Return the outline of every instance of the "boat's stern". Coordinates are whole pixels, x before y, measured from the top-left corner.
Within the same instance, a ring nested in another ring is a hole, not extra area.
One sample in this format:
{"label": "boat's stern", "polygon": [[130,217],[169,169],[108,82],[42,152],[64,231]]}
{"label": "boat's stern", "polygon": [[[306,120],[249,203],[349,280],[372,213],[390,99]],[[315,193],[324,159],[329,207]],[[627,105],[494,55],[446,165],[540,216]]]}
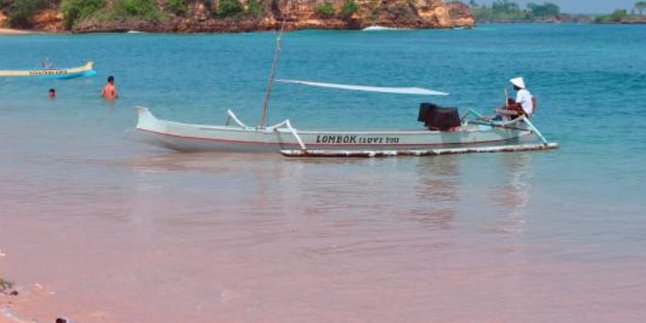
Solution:
{"label": "boat's stern", "polygon": [[64,79],[68,79],[80,77],[89,77],[93,76],[98,73],[93,69],[94,63],[93,61],[88,61],[82,66],[70,69],[64,70],[60,70],[65,72],[54,76],[52,78]]}

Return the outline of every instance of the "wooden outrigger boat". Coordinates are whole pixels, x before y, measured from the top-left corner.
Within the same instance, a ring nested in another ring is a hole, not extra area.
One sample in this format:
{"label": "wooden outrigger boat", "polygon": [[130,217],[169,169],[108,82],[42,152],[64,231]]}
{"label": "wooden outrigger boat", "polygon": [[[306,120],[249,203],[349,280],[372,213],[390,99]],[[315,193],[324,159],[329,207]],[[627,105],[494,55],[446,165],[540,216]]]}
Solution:
{"label": "wooden outrigger boat", "polygon": [[[260,153],[265,152],[280,152],[286,156],[355,156],[432,155],[452,153],[495,152],[499,146],[501,151],[534,150],[556,148],[556,144],[548,142],[525,116],[512,121],[500,122],[488,121],[474,111],[469,111],[464,117],[461,125],[449,131],[416,130],[388,131],[344,131],[298,130],[293,127],[288,119],[274,126],[260,127],[250,127],[240,121],[230,109],[226,125],[200,125],[161,120],[155,117],[147,108],[138,107],[138,121],[136,129],[139,133],[139,139],[152,145],[178,151],[191,152],[203,151]],[[537,144],[532,144],[536,137],[541,141]]]}
{"label": "wooden outrigger boat", "polygon": [[[258,126],[249,126],[240,121],[230,109],[224,125],[206,125],[182,123],[158,119],[146,107],[138,107],[138,122],[135,129],[139,140],[156,146],[178,151],[191,152],[203,151],[260,153],[277,152],[289,157],[370,157],[408,155],[417,156],[485,152],[498,152],[553,149],[559,146],[555,143],[549,143],[527,117],[523,116],[511,121],[492,121],[473,110],[468,111],[461,119],[457,114],[457,110],[452,111],[454,124],[450,127],[441,130],[363,131],[296,130],[288,120],[272,126],[266,126],[267,106],[276,66],[280,44],[282,29],[277,38],[276,50],[267,88],[261,120]],[[421,95],[449,95],[441,92],[418,88],[387,88],[302,81],[282,80],[284,82],[339,89]],[[420,122],[423,115],[420,109]]]}
{"label": "wooden outrigger boat", "polygon": [[0,77],[26,77],[37,78],[60,79],[66,79],[85,76],[92,76],[96,74],[93,68],[94,62],[90,61],[81,66],[65,69],[52,68],[28,70],[0,70]]}

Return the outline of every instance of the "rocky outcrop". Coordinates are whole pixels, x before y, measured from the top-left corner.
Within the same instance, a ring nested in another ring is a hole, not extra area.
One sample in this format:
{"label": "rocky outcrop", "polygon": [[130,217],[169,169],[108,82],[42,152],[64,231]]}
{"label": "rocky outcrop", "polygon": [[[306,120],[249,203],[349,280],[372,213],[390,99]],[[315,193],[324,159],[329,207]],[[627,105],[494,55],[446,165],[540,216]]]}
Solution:
{"label": "rocky outcrop", "polygon": [[447,2],[446,5],[450,16],[453,22],[455,27],[471,27],[475,25],[475,19],[472,13],[470,6],[458,1]]}
{"label": "rocky outcrop", "polygon": [[[456,14],[457,19],[452,17],[450,13],[450,7],[441,0],[356,0],[359,9],[349,17],[342,19],[338,17],[332,18],[321,17],[316,11],[317,6],[323,5],[326,1],[316,0],[280,0],[275,8],[282,8],[275,11],[267,18],[277,20],[284,16],[294,23],[296,29],[309,28],[329,28],[333,29],[344,28],[362,28],[375,25],[390,27],[421,28],[452,28],[458,25],[466,25],[466,22],[457,21],[464,18]],[[341,12],[344,1],[330,1],[336,13]],[[472,19],[470,26],[473,26],[473,19],[467,5],[468,18]]]}
{"label": "rocky outcrop", "polygon": [[41,11],[35,15],[32,19],[33,24],[35,29],[47,32],[60,32],[64,31],[62,23],[63,19],[63,15],[60,11],[53,9],[47,9]]}
{"label": "rocky outcrop", "polygon": [[[242,14],[238,15],[234,18],[220,18],[216,13],[219,0],[192,0],[184,1],[185,6],[179,12],[170,7],[169,2],[158,0],[157,5],[164,18],[157,21],[150,21],[134,18],[105,20],[89,17],[75,24],[71,31],[80,33],[97,32],[115,32],[133,30],[149,32],[242,32],[276,30],[284,19],[286,30],[311,29],[357,29],[376,25],[388,27],[413,28],[417,29],[471,27],[475,22],[468,5],[453,1],[445,4],[442,0],[239,0],[244,10]],[[59,32],[64,30],[62,22],[63,16],[57,10],[47,9],[34,17],[35,27],[40,30]],[[352,2],[357,6],[348,15],[348,10],[342,10],[348,1]],[[332,7],[332,14],[322,15],[321,6]],[[252,3],[258,8],[256,14],[248,14]]]}

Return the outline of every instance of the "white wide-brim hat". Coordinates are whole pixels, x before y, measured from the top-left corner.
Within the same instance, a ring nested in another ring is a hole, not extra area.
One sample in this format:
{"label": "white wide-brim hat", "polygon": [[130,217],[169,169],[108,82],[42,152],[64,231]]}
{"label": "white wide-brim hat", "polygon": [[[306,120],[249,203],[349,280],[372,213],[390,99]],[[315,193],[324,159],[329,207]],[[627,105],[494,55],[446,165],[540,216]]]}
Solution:
{"label": "white wide-brim hat", "polygon": [[525,89],[526,86],[525,85],[524,79],[521,77],[516,77],[518,78],[514,78],[510,79],[510,82],[514,85],[520,88]]}

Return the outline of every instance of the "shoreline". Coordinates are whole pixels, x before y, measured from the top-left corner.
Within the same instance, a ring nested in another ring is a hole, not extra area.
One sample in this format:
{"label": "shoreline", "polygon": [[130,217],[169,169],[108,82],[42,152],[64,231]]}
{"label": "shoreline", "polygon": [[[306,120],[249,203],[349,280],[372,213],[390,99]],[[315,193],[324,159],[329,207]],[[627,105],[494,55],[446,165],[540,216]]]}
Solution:
{"label": "shoreline", "polygon": [[[110,33],[114,34],[137,33],[164,34],[233,34],[263,32],[274,32],[276,28],[237,28],[232,28],[211,30],[198,28],[194,30],[179,31],[170,29],[152,30],[148,28],[101,28],[93,30],[70,31],[54,32],[0,28],[0,36],[19,35],[48,34],[53,35],[77,34],[79,35],[86,34],[95,34]],[[359,31],[369,27],[383,27],[395,29],[420,30],[449,30],[461,28],[462,29],[471,29],[477,26],[460,26],[436,28],[416,28],[395,26],[369,25],[371,26],[353,27],[348,28],[340,27],[325,28],[318,26],[313,26],[302,28],[284,28],[287,32],[312,30],[331,31]]]}
{"label": "shoreline", "polygon": [[0,35],[22,35],[33,34],[34,32],[35,31],[27,30],[16,29],[6,28],[0,28]]}
{"label": "shoreline", "polygon": [[[116,34],[132,32],[136,32],[156,34],[202,34],[206,33],[217,34],[230,34],[256,32],[266,32],[275,30],[270,28],[236,28],[213,30],[201,29],[181,31],[165,29],[159,30],[151,30],[147,28],[136,29],[118,28],[104,28],[93,30],[73,31],[51,32],[5,28],[0,28],[0,36],[28,35],[39,34],[50,34],[54,35],[71,34],[89,34],[112,33]],[[481,22],[472,26],[457,26],[450,28],[415,28],[405,27],[406,29],[415,30],[440,30],[455,29],[459,28],[468,29],[476,28],[480,25],[503,24],[507,25],[518,24],[550,24],[559,25],[557,24],[576,25],[582,24],[591,25],[645,25],[646,22],[626,22],[606,23],[584,22],[530,22]],[[303,28],[286,28],[286,31],[317,30],[344,31],[360,31],[365,28],[346,28],[338,26],[331,28],[321,28],[321,26],[312,26]],[[401,26],[393,27],[387,26],[390,28],[402,28]]]}
{"label": "shoreline", "polygon": [[41,307],[43,301],[47,301],[46,297],[55,296],[54,292],[46,290],[46,288],[40,284],[34,283],[31,287],[21,286],[0,276],[0,322],[14,322],[18,323],[39,322],[42,320],[50,321],[52,314],[46,315],[34,309]]}
{"label": "shoreline", "polygon": [[[252,33],[273,32],[277,29],[271,28],[260,28],[256,29],[250,28],[234,28],[223,30],[217,30],[199,29],[184,31],[179,31],[170,29],[152,30],[145,28],[103,28],[94,30],[72,31],[54,32],[34,31],[32,30],[26,31],[11,29],[4,29],[0,30],[0,36],[9,35],[30,35],[37,34],[60,35],[107,34],[147,33],[150,34],[233,34]],[[465,29],[471,29],[477,26],[458,26],[442,28],[415,28],[395,26],[397,27],[378,25],[370,25],[370,26],[351,28],[336,27],[330,28],[323,28],[319,26],[315,26],[303,28],[285,28],[285,32],[316,30],[323,31],[361,31],[366,28],[371,27],[383,27],[392,29],[413,30],[442,30]]]}
{"label": "shoreline", "polygon": [[36,32],[32,30],[25,30],[6,28],[0,28],[0,35],[19,35],[32,34]]}

